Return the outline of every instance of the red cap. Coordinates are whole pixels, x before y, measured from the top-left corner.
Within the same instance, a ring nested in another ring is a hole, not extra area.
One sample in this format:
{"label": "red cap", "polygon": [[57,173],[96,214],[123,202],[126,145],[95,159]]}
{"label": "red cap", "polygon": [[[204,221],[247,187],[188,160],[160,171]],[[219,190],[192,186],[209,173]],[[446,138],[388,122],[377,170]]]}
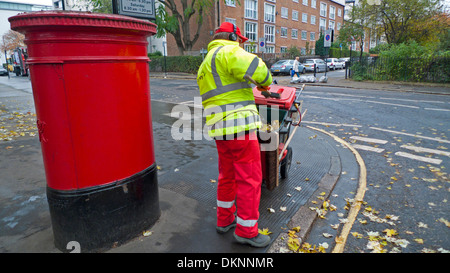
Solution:
{"label": "red cap", "polygon": [[[220,27],[215,31],[215,33],[226,32],[230,32],[230,33],[234,31],[234,24],[233,24],[229,22],[223,22]],[[236,32],[237,36],[241,39],[242,42],[244,42],[248,40],[248,38],[242,35],[240,30],[236,25]]]}

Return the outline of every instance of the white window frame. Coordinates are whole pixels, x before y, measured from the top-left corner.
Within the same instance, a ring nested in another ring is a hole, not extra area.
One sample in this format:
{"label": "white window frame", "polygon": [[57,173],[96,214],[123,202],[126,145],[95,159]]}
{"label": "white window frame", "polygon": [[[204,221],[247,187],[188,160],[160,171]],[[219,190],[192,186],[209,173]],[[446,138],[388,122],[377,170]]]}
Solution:
{"label": "white window frame", "polygon": [[227,18],[226,16],[225,21],[225,22],[229,22],[236,25],[236,19],[234,18]]}
{"label": "white window frame", "polygon": [[311,0],[311,7],[315,9],[317,8],[317,1],[315,0]]}
{"label": "white window frame", "polygon": [[306,30],[302,30],[301,33],[301,39],[303,40],[307,40],[307,31]]}
{"label": "white window frame", "polygon": [[315,36],[315,32],[310,32],[310,41],[316,41]]}
{"label": "white window frame", "polygon": [[323,2],[320,2],[320,16],[327,17],[327,4]]}
{"label": "white window frame", "polygon": [[288,28],[286,27],[281,27],[280,30],[280,37],[285,38],[289,37],[288,36]]}
{"label": "white window frame", "polygon": [[328,25],[328,29],[330,29],[334,30],[335,28],[335,22],[331,20],[329,20]]}
{"label": "white window frame", "polygon": [[335,20],[336,18],[336,7],[335,7],[331,5],[330,4],[329,17],[330,19]]}
{"label": "white window frame", "polygon": [[342,9],[340,8],[338,8],[338,17],[342,17]]}
{"label": "white window frame", "polygon": [[[258,23],[256,22],[248,21],[244,21],[244,36],[250,39],[248,40],[250,41],[257,42],[258,40]],[[246,27],[249,25],[252,25],[253,27],[252,31],[248,31],[250,30]],[[254,36],[254,39],[252,39],[252,36]]]}
{"label": "white window frame", "polygon": [[281,18],[283,18],[288,19],[288,16],[289,12],[287,7],[281,7]]}
{"label": "white window frame", "polygon": [[306,13],[302,13],[302,21],[303,23],[307,23],[308,21],[308,14]]}
{"label": "white window frame", "polygon": [[306,6],[308,6],[308,0],[302,0],[302,4]]}
{"label": "white window frame", "polygon": [[[246,52],[254,53],[258,53],[258,48],[257,44],[252,44],[254,45],[248,44],[244,44],[244,50],[248,51]],[[251,51],[251,48],[253,48],[253,51]]]}
{"label": "white window frame", "polygon": [[[264,27],[264,35],[266,42],[267,43],[274,44],[275,42],[275,27],[276,26],[272,25],[265,24]],[[273,33],[268,33],[267,29],[271,29]]]}
{"label": "white window frame", "polygon": [[265,50],[266,48],[266,51],[264,52],[269,53],[275,53],[275,46],[266,46]]}
{"label": "white window frame", "polygon": [[292,10],[292,20],[294,21],[298,21],[298,11],[296,10]]}
{"label": "white window frame", "polygon": [[316,25],[316,16],[315,15],[311,15],[310,18],[310,24],[312,25]]}
{"label": "white window frame", "polygon": [[[276,6],[272,4],[266,3],[264,3],[264,22],[272,23],[276,23]],[[267,12],[273,12],[272,14]],[[272,10],[269,10],[269,6],[270,8]]]}
{"label": "white window frame", "polygon": [[286,53],[288,49],[286,46],[281,46],[280,49],[280,53]]}
{"label": "white window frame", "polygon": [[298,29],[292,29],[291,32],[291,39],[298,39]]}
{"label": "white window frame", "polygon": [[325,21],[328,21],[324,18],[319,18],[319,31],[324,31],[326,30],[327,22]]}
{"label": "white window frame", "polygon": [[225,0],[225,2],[226,6],[235,7],[236,7],[236,0]]}
{"label": "white window frame", "polygon": [[342,23],[338,22],[337,23],[336,29],[339,31],[341,28],[341,24]]}
{"label": "white window frame", "polygon": [[248,19],[252,19],[257,20],[258,18],[258,0],[245,0],[244,14],[244,18]]}

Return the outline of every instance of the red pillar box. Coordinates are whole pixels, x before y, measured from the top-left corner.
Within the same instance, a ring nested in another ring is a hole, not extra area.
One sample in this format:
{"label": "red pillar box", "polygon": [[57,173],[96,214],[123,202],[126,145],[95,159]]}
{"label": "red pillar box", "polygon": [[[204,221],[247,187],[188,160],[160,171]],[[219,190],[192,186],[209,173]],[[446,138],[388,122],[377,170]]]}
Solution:
{"label": "red pillar box", "polygon": [[47,193],[56,247],[65,252],[69,241],[79,242],[81,251],[97,251],[128,240],[152,226],[160,216],[159,202],[151,118],[149,74],[147,51],[147,37],[156,33],[156,25],[146,21],[118,15],[75,12],[52,11],[24,13],[9,18],[11,29],[23,33],[28,48],[30,73],[37,116],[37,122],[47,180]]}

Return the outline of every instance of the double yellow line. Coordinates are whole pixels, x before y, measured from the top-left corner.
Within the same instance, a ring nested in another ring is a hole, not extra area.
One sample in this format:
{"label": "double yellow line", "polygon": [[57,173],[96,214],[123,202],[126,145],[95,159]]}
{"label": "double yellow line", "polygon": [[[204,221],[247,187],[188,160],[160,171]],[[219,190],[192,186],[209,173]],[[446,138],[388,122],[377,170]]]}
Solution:
{"label": "double yellow line", "polygon": [[336,244],[331,253],[343,253],[346,241],[362,204],[366,189],[367,179],[367,170],[364,161],[360,155],[355,148],[354,148],[348,143],[335,135],[321,129],[309,126],[306,127],[320,132],[332,137],[336,141],[347,147],[354,155],[360,167],[359,180],[359,185],[354,199],[355,201],[350,209],[349,213],[347,218],[348,220],[344,225],[339,236],[336,237]]}

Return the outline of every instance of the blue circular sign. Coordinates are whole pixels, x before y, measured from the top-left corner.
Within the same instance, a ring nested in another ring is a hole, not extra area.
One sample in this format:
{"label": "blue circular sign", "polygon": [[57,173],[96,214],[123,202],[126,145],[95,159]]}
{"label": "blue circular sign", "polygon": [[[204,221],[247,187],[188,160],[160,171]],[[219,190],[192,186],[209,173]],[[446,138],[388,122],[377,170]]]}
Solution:
{"label": "blue circular sign", "polygon": [[332,38],[331,37],[328,33],[325,37],[326,41],[328,41]]}
{"label": "blue circular sign", "polygon": [[260,47],[264,47],[264,42],[262,40],[260,43]]}

